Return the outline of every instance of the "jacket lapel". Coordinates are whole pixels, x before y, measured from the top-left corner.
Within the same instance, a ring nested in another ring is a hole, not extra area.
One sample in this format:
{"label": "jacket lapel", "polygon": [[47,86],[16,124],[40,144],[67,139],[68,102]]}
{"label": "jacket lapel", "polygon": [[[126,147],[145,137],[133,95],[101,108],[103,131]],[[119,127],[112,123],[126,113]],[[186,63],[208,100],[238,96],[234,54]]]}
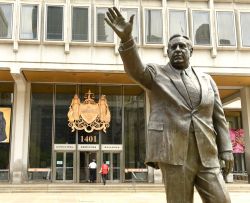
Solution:
{"label": "jacket lapel", "polygon": [[198,107],[205,101],[206,96],[208,93],[207,80],[205,76],[206,75],[203,75],[193,69],[194,72],[197,77],[200,84],[201,94],[201,99],[200,103]]}
{"label": "jacket lapel", "polygon": [[169,65],[168,63],[164,69],[164,70],[169,78],[170,78],[173,83],[175,87],[178,91],[179,93],[184,99],[189,108],[192,108],[192,105],[191,105],[189,97],[185,86],[180,76],[180,75],[173,70],[172,69]]}

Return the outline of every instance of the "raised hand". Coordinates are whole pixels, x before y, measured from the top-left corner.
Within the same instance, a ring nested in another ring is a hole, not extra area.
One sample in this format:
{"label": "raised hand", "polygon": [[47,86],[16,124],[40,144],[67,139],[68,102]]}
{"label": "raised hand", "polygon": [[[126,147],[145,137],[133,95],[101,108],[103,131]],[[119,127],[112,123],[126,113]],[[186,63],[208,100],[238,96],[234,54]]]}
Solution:
{"label": "raised hand", "polygon": [[132,39],[132,33],[133,25],[134,15],[131,16],[129,22],[126,22],[124,18],[121,14],[116,7],[112,7],[114,8],[109,8],[106,14],[108,18],[105,18],[105,20],[110,27],[111,27],[121,40],[122,43],[126,42],[131,39]]}

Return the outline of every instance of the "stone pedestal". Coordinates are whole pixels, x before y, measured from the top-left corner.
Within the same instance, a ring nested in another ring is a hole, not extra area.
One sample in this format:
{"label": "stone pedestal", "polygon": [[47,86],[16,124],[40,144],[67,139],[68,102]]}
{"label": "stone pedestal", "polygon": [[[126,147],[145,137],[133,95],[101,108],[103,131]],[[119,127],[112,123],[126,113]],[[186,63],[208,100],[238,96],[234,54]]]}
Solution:
{"label": "stone pedestal", "polygon": [[162,178],[162,174],[160,169],[154,169],[154,183],[159,184],[163,183]]}

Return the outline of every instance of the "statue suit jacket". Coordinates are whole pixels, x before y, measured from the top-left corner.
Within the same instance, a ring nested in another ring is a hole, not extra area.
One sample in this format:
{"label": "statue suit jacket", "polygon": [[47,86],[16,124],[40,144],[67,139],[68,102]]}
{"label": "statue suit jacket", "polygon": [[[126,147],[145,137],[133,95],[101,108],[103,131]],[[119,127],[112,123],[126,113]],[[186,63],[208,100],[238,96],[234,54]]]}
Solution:
{"label": "statue suit jacket", "polygon": [[153,64],[143,65],[139,57],[136,46],[132,39],[128,42],[119,46],[119,51],[124,64],[125,71],[138,83],[145,89],[148,95],[150,103],[150,114],[148,124],[148,132],[146,138],[146,159],[145,164],[158,168],[157,162],[162,162],[175,165],[183,165],[187,155],[190,126],[193,121],[193,128],[202,165],[206,167],[219,167],[218,153],[226,151],[232,151],[228,128],[221,102],[219,96],[218,90],[214,81],[209,75],[194,71],[200,84],[201,90],[201,103],[193,110],[188,101],[187,94],[185,87],[180,77],[176,75],[176,71],[173,71],[169,64],[165,65],[159,65]]}

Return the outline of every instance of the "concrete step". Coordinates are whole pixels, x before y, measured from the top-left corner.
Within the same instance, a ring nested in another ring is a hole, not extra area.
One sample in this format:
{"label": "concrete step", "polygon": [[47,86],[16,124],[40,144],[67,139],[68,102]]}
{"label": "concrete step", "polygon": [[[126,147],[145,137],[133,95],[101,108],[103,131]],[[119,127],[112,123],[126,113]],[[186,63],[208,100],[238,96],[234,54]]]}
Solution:
{"label": "concrete step", "polygon": [[105,186],[102,184],[19,184],[21,185],[13,184],[4,184],[0,185],[0,193],[21,193],[42,192],[56,193],[59,192],[67,192],[71,193],[76,192],[86,192],[84,193],[91,192],[145,192],[164,192],[164,186],[162,185],[148,184],[139,185],[135,184],[106,184]]}
{"label": "concrete step", "polygon": [[[163,184],[123,184],[125,183],[119,184],[109,184],[105,185],[99,184],[53,184],[55,183],[47,184],[32,184],[28,183],[26,184],[0,184],[0,193],[62,193],[88,193],[105,192],[103,193],[110,192],[118,192],[116,193],[123,192],[165,192]],[[229,192],[250,192],[250,184],[227,184],[227,189],[228,187]]]}

